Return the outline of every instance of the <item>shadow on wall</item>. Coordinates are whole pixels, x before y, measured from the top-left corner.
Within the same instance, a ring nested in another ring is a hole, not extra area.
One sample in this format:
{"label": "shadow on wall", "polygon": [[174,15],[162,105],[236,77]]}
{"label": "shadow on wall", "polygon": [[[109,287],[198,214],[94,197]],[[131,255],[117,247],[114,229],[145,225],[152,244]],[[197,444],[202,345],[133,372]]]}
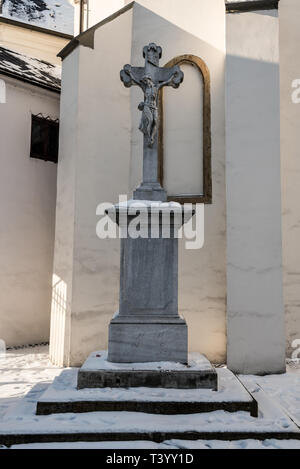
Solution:
{"label": "shadow on wall", "polygon": [[[276,372],[283,366],[285,343],[283,293],[282,274],[282,240],[280,138],[280,94],[278,57],[270,55],[270,61],[242,57],[234,55],[228,55],[226,63],[226,188],[227,210],[227,293],[228,359],[234,370],[256,373],[264,372],[264,368]],[[245,53],[251,55],[252,50],[245,47]]]}

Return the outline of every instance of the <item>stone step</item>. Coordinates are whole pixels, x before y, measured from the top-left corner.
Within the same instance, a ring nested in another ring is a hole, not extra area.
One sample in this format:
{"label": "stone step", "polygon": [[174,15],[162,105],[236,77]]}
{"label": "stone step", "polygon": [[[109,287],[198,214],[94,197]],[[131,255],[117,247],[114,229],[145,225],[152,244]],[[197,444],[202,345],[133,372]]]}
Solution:
{"label": "stone step", "polygon": [[158,388],[202,389],[210,389],[217,390],[218,382],[216,370],[205,356],[198,353],[190,353],[188,356],[188,364],[172,362],[119,363],[112,363],[107,360],[107,351],[98,351],[90,354],[90,355],[78,372],[78,381],[77,385],[78,389],[93,388],[129,388],[137,387]]}
{"label": "stone step", "polygon": [[208,412],[219,410],[230,412],[243,411],[248,412],[253,416],[257,416],[257,403],[234,374],[227,369],[223,368],[217,371],[219,390],[215,391],[208,389],[176,389],[154,388],[121,388],[77,389],[77,370],[65,370],[55,379],[53,383],[39,399],[37,403],[37,415],[47,415],[55,413],[112,412],[120,411],[153,413],[151,414],[188,414]]}
{"label": "stone step", "polygon": [[36,415],[36,407],[37,403],[45,392],[47,385],[37,385],[3,418],[0,424],[0,445],[10,446],[17,444],[55,442],[129,441],[153,441],[158,443],[169,440],[212,440],[271,439],[300,440],[300,430],[273,402],[268,402],[268,396],[259,397],[259,414],[257,418],[250,416],[248,412],[238,411],[232,413],[220,410],[206,413],[170,415],[162,415],[137,412],[112,412],[66,413],[47,415]]}
{"label": "stone step", "polygon": [[[0,444],[6,447],[36,443],[61,443],[68,442],[73,443],[78,442],[122,442],[125,449],[124,442],[132,442],[138,441],[141,449],[141,441],[150,442],[161,443],[172,440],[184,440],[188,441],[209,440],[229,441],[250,440],[258,440],[262,441],[267,440],[300,440],[300,434],[297,430],[289,432],[280,432],[271,430],[262,432],[256,431],[245,431],[237,432],[224,430],[212,432],[206,432],[202,430],[193,432],[183,431],[173,431],[125,432],[105,432],[98,433],[94,432],[90,433],[81,432],[59,433],[30,433],[0,434]],[[144,447],[147,448],[147,442]]]}

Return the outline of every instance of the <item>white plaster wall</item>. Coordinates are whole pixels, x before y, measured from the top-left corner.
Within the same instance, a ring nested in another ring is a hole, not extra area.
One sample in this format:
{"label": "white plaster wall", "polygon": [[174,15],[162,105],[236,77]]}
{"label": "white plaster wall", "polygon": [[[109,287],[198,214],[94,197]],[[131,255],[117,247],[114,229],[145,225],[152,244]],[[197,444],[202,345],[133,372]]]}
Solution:
{"label": "white plaster wall", "polygon": [[54,64],[60,64],[61,60],[57,55],[65,46],[70,40],[61,37],[32,30],[2,23],[0,23],[0,45],[6,48],[26,55],[44,60]]}
{"label": "white plaster wall", "polygon": [[120,9],[124,7],[125,3],[124,0],[101,0],[99,3],[99,0],[89,0],[89,12],[88,19],[89,23],[88,26],[90,27],[101,21],[114,13]]}
{"label": "white plaster wall", "polygon": [[[62,314],[64,318],[61,323],[61,312],[55,305],[57,321],[53,322],[52,347],[52,360],[67,365],[80,365],[91,351],[107,347],[108,323],[118,307],[119,283],[119,240],[100,240],[96,235],[96,226],[99,218],[96,214],[96,207],[102,202],[117,202],[120,193],[128,193],[130,153],[130,133],[131,125],[129,94],[120,81],[119,74],[125,62],[130,62],[132,21],[132,10],[95,31],[95,50],[83,47],[77,48],[63,63],[63,90],[61,106],[61,120],[62,126],[60,154],[58,168],[58,187],[54,273],[64,281],[63,289],[66,300],[66,307]],[[60,292],[54,292],[54,296]]]}
{"label": "white plaster wall", "polygon": [[[225,13],[223,0],[194,2],[170,1],[158,2],[140,2],[153,8],[154,12],[136,3],[134,7],[133,20],[133,35],[131,64],[143,65],[142,49],[144,45],[154,41],[163,48],[162,65],[178,55],[193,54],[200,57],[206,62],[211,74],[212,126],[212,161],[213,183],[213,205],[205,205],[205,243],[202,250],[186,250],[183,240],[179,242],[179,310],[187,321],[189,329],[189,350],[203,352],[214,362],[224,361],[226,356],[226,256],[225,185],[225,109],[224,85]],[[132,191],[141,180],[142,164],[142,135],[138,128],[140,117],[137,107],[142,95],[139,89],[134,86],[131,90],[132,134],[132,155],[130,172],[131,176],[130,185]],[[171,164],[172,154],[177,152],[177,138],[171,139],[172,126],[180,131],[179,127],[184,124],[180,116],[172,116],[171,128],[166,121],[165,132],[166,155],[169,159],[167,165]],[[177,173],[182,175],[180,188],[185,187],[187,192],[192,191],[198,181],[191,179],[186,169],[187,160],[182,154],[180,158],[174,158],[173,163]],[[191,159],[199,159],[199,146],[201,139],[201,129],[199,129],[199,138],[194,147],[190,145]],[[194,115],[194,120],[197,124],[202,111],[200,100],[196,99],[199,107],[192,107],[191,111]],[[164,91],[170,101],[180,91],[169,88]],[[191,93],[199,91],[193,88],[193,80],[187,73],[185,87],[191,86]],[[187,128],[186,135],[190,134],[191,129]]]}
{"label": "white plaster wall", "polygon": [[[114,13],[125,6],[125,0],[88,0],[88,6],[86,4],[85,9],[85,29],[90,28]],[[75,8],[74,13],[74,26],[75,36],[79,34],[80,24],[80,0],[75,0],[74,4]]]}
{"label": "white plaster wall", "polygon": [[55,118],[59,117],[59,95],[2,76],[6,83],[6,104],[0,104],[0,139],[1,143],[0,158],[1,165],[0,180],[0,257],[1,261],[0,282],[0,337],[9,345],[16,345],[38,343],[49,340],[49,330],[51,290],[51,279],[53,259],[56,189],[56,165],[52,163],[30,158],[31,114],[41,113]]}
{"label": "white plaster wall", "polygon": [[[224,0],[139,0],[137,3],[147,8],[186,32],[193,35],[198,38],[205,41],[212,46],[220,50],[224,50],[224,27],[222,26],[224,22]],[[126,4],[131,3],[130,0],[125,1]]]}
{"label": "white plaster wall", "polygon": [[232,370],[242,373],[265,373],[280,372],[285,369],[285,340],[282,283],[280,160],[278,33],[277,10],[227,15],[226,122],[226,171],[227,193],[227,240],[228,354],[228,365]]}
{"label": "white plaster wall", "polygon": [[[280,88],[281,100],[281,156],[282,206],[283,253],[284,293],[287,333],[287,355],[289,358],[297,345],[292,342],[300,338],[300,250],[299,246],[300,232],[300,149],[299,131],[300,115],[300,58],[299,54],[300,32],[300,3],[296,0],[281,0],[279,9],[280,29],[280,78],[281,84]],[[292,87],[294,80],[298,80]]]}

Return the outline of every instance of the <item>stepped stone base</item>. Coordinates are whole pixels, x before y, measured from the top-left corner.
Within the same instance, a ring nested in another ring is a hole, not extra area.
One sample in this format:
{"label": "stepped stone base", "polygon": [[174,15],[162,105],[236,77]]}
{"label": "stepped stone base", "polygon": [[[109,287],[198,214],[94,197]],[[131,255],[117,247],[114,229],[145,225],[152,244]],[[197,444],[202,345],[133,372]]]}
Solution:
{"label": "stepped stone base", "polygon": [[[146,440],[160,442],[173,439],[194,440],[286,439],[300,439],[300,430],[295,423],[295,416],[291,417],[255,383],[249,390],[228,370],[223,368],[217,370],[219,381],[219,392],[202,389],[191,390],[140,388],[122,389],[92,389],[76,390],[78,370],[74,369],[63,371],[50,387],[45,384],[38,384],[3,417],[0,424],[0,444],[7,446],[15,444],[43,442],[110,441],[137,441]],[[104,405],[107,401],[111,406],[113,401],[133,405],[137,402],[139,405],[162,406],[167,410],[169,403],[176,403],[179,409],[188,403],[190,410],[194,404],[223,405],[228,410],[234,403],[237,411],[213,412],[167,415],[160,415],[156,413],[108,411],[109,407],[103,411],[83,413],[64,413],[63,405],[66,411],[81,405],[83,410],[87,402],[91,406],[97,403]],[[255,418],[244,411],[246,406],[259,406],[259,417]],[[59,412],[48,416],[49,404],[56,405]],[[37,407],[41,409],[44,405],[44,415],[36,415]]]}
{"label": "stepped stone base", "polygon": [[107,351],[93,352],[78,372],[78,380],[77,389],[92,388],[128,388],[137,387],[160,388],[191,389],[210,389],[217,390],[218,380],[216,371],[207,359],[203,355],[197,354],[190,355],[187,366],[181,363],[169,362],[127,363],[114,363],[107,361]]}
{"label": "stepped stone base", "polygon": [[132,388],[115,388],[83,389],[77,390],[77,373],[72,370],[64,370],[38,401],[36,411],[37,415],[46,415],[58,413],[109,412],[117,412],[121,411],[171,415],[178,414],[191,414],[223,410],[229,412],[244,411],[255,417],[257,416],[257,404],[237,378],[227,369],[218,370],[220,385],[218,392],[208,389],[192,389]]}

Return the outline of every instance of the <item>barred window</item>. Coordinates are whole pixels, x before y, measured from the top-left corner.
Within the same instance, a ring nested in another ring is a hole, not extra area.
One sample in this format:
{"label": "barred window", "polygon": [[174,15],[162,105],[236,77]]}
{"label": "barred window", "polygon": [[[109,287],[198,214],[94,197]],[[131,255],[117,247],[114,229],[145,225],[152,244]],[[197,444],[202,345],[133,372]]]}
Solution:
{"label": "barred window", "polygon": [[58,159],[59,135],[59,124],[58,120],[52,120],[48,117],[46,118],[40,115],[32,115],[31,140],[31,146],[30,157],[52,162],[57,163]]}

